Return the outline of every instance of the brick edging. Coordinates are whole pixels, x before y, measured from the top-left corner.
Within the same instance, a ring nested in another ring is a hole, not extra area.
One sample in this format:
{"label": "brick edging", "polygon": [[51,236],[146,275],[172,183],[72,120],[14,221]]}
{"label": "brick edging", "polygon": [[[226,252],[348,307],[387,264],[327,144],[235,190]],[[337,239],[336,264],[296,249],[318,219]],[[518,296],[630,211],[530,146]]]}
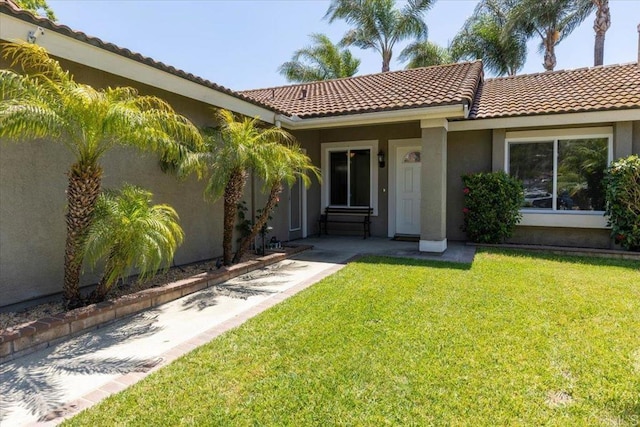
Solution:
{"label": "brick edging", "polygon": [[90,305],[23,324],[0,333],[0,364],[50,346],[85,331],[98,328],[119,319],[174,300],[255,270],[281,261],[296,253],[312,248],[310,245],[300,245],[295,247],[287,247],[285,252],[274,253],[245,262],[222,268],[216,272],[201,273],[191,277],[123,296],[116,299]]}

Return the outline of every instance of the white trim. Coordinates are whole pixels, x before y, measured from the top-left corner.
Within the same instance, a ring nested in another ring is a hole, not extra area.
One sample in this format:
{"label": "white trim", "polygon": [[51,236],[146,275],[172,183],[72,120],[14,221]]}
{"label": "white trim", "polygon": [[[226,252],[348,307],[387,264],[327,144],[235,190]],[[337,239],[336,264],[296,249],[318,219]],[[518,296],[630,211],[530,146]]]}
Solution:
{"label": "white trim", "polygon": [[427,240],[419,240],[419,252],[444,253],[447,249],[447,239],[439,241]]}
{"label": "white trim", "polygon": [[[301,231],[302,227],[302,194],[303,190],[302,189],[303,185],[302,180],[299,176],[293,186],[288,186],[289,194],[289,213],[288,218],[289,232]],[[298,198],[299,198],[297,207],[299,212],[298,213],[300,225],[296,228],[293,228],[292,219],[292,211],[293,207],[292,198],[292,191],[296,184],[300,187],[298,189],[299,193]]]}
{"label": "white trim", "polygon": [[[307,238],[308,236],[308,226],[307,219],[308,221],[307,210],[307,188],[302,182],[302,238]],[[303,151],[306,153],[306,150]]]}
{"label": "white trim", "polygon": [[441,106],[421,108],[396,110],[369,113],[351,114],[330,117],[310,118],[302,119],[296,116],[290,117],[280,116],[276,116],[276,120],[280,120],[283,127],[290,129],[307,129],[341,127],[374,124],[415,121],[426,119],[464,118],[465,110],[463,104],[457,104],[455,105]]}
{"label": "white trim", "polygon": [[581,125],[593,123],[635,121],[640,120],[640,108],[623,110],[586,112],[559,114],[550,114],[530,116],[488,119],[480,119],[450,122],[449,127],[449,132],[472,130],[516,128],[521,127],[530,127],[576,125]]}
{"label": "white trim", "polygon": [[[122,77],[189,98],[217,107],[222,107],[252,117],[258,117],[262,120],[269,123],[275,123],[275,113],[269,110],[238,98],[166,72],[153,67],[82,41],[58,33],[54,30],[45,29],[45,34],[37,38],[37,43],[46,48],[51,55]],[[24,40],[27,36],[28,32],[34,30],[35,25],[5,14],[0,13],[0,40]]]}
{"label": "white trim", "polygon": [[575,228],[583,228],[602,229],[611,228],[607,226],[607,218],[601,213],[585,211],[580,213],[554,212],[536,212],[522,211],[522,219],[518,226],[537,226],[552,227]]}
{"label": "white trim", "polygon": [[321,169],[323,178],[321,188],[321,197],[320,214],[324,213],[325,207],[329,206],[330,175],[329,164],[330,164],[329,157],[330,152],[354,149],[370,149],[370,200],[373,211],[373,216],[378,216],[378,182],[379,168],[377,158],[379,140],[361,140],[359,141],[350,141],[326,143],[321,143]]}
{"label": "white trim", "polygon": [[421,138],[414,138],[410,139],[391,139],[388,141],[389,169],[389,184],[387,193],[388,201],[388,237],[394,237],[396,233],[396,175],[397,149],[401,147],[408,147],[415,146],[421,148],[422,141]]}
{"label": "white trim", "polygon": [[[558,166],[557,161],[558,141],[565,139],[584,139],[607,138],[608,144],[607,163],[611,163],[613,156],[613,127],[602,127],[534,130],[524,131],[507,132],[505,138],[505,153],[504,166],[505,172],[510,173],[510,143],[524,143],[547,142],[553,144],[553,177],[552,194],[557,196],[557,174]],[[607,222],[603,211],[565,211],[557,210],[557,197],[552,195],[552,209],[547,210],[529,209],[520,209],[523,217],[518,225],[527,226],[561,227],[574,228],[595,228],[600,229],[607,228]]]}

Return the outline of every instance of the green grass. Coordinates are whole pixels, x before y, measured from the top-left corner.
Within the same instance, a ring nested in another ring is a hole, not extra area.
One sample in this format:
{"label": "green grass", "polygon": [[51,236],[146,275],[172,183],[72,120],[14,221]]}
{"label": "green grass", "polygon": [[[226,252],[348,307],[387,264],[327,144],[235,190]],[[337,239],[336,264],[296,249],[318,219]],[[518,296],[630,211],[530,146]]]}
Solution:
{"label": "green grass", "polygon": [[68,421],[68,425],[375,425],[633,425],[640,422],[640,262],[550,256],[504,251],[480,251],[472,266],[376,257],[366,257],[159,371],[129,389]]}

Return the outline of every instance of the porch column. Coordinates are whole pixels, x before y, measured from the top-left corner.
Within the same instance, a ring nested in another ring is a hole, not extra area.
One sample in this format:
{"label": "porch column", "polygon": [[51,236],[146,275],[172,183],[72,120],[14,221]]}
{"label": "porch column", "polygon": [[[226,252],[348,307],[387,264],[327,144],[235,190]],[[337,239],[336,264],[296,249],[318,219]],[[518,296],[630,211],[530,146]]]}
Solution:
{"label": "porch column", "polygon": [[446,119],[421,120],[422,136],[422,152],[421,159],[422,165],[421,188],[422,193],[421,204],[421,232],[419,250],[425,252],[435,252],[442,253],[447,249],[446,228],[446,187],[447,165],[447,139],[448,123]]}

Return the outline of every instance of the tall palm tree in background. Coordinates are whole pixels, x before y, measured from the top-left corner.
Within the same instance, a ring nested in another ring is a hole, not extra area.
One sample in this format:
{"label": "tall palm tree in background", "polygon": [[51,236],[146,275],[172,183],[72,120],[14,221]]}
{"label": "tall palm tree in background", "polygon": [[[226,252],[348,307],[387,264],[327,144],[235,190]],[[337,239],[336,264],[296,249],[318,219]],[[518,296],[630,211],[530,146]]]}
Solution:
{"label": "tall palm tree in background", "polygon": [[280,74],[284,75],[288,81],[297,82],[307,82],[347,77],[353,76],[358,70],[360,64],[360,60],[353,57],[350,51],[346,49],[342,50],[332,42],[326,35],[315,33],[310,35],[313,45],[295,51],[291,60],[281,65],[278,70]]}
{"label": "tall palm tree in background", "polygon": [[497,76],[509,75],[514,76],[525,64],[527,52],[527,35],[519,28],[506,26],[509,12],[514,6],[515,0],[482,0],[476,7],[472,16],[468,18],[460,31],[454,38],[449,49],[453,60],[473,60],[482,59],[484,65],[488,71]]}
{"label": "tall palm tree in background", "polygon": [[89,229],[83,249],[84,254],[94,267],[99,260],[105,260],[102,278],[90,297],[91,302],[99,302],[105,299],[109,291],[119,278],[124,278],[133,267],[138,270],[138,279],[142,280],[157,271],[164,262],[168,268],[176,250],[183,240],[184,234],[178,222],[178,216],[175,210],[167,205],[151,205],[152,195],[149,191],[127,184],[120,190],[103,192],[98,198],[94,214],[94,219]]}
{"label": "tall palm tree in background", "polygon": [[507,34],[515,30],[523,31],[528,37],[539,36],[541,40],[540,51],[544,51],[544,59],[543,66],[546,71],[553,71],[556,65],[555,46],[581,24],[593,10],[594,6],[592,2],[581,0],[518,0],[510,12],[507,27]]}
{"label": "tall palm tree in background", "polygon": [[448,48],[442,47],[430,41],[417,41],[410,44],[402,50],[398,58],[402,62],[408,61],[407,69],[446,64],[454,62]]}
{"label": "tall palm tree in background", "polygon": [[57,61],[49,57],[45,49],[34,44],[10,43],[3,45],[4,57],[12,62],[12,67],[20,66],[23,73],[0,69],[0,137],[25,141],[44,139],[63,144],[73,155],[75,159],[68,172],[66,227],[67,233],[65,248],[63,294],[68,309],[82,305],[79,285],[82,263],[82,245],[90,225],[100,191],[103,171],[99,161],[104,154],[117,145],[131,146],[144,150],[158,151],[164,159],[178,158],[185,146],[196,146],[201,143],[201,136],[197,128],[184,117],[176,113],[167,103],[156,97],[142,96],[133,88],[110,88],[100,91],[88,85],[77,83],[69,72],[64,71]]}
{"label": "tall palm tree in background", "polygon": [[593,26],[595,33],[594,56],[594,66],[603,65],[605,36],[611,24],[611,16],[609,8],[609,0],[583,0],[586,1],[592,1],[596,9],[596,15]]}
{"label": "tall palm tree in background", "polygon": [[372,49],[380,53],[382,57],[382,72],[388,72],[393,53],[393,48],[397,42],[411,38],[426,39],[429,32],[422,15],[434,4],[436,0],[408,0],[405,6],[401,9],[395,9],[395,0],[333,0],[324,16],[331,22],[341,18],[354,28],[347,32],[342,41],[344,45],[354,45],[362,49]]}
{"label": "tall palm tree in background", "polygon": [[312,182],[308,174],[313,174],[320,181],[320,170],[313,165],[310,159],[297,144],[273,142],[259,147],[261,161],[254,170],[257,176],[264,183],[263,191],[268,194],[267,202],[251,227],[249,233],[240,242],[233,260],[234,264],[239,262],[266,223],[276,205],[283,190],[285,184],[291,186],[300,178],[307,189]]}

